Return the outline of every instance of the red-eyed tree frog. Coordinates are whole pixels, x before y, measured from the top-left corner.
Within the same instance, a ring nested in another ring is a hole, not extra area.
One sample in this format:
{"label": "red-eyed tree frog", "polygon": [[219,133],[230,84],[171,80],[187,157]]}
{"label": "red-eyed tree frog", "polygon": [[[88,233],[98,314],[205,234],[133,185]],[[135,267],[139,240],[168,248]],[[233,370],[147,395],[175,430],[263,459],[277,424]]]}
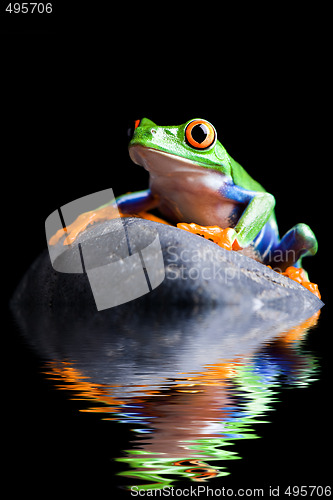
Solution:
{"label": "red-eyed tree frog", "polygon": [[[289,271],[289,276],[301,282],[307,281],[307,274],[301,269],[301,261],[304,256],[316,254],[318,245],[314,234],[307,224],[298,224],[291,229],[280,239],[274,211],[275,198],[247,173],[244,168],[231,157],[217,138],[217,132],[211,123],[203,119],[193,119],[180,126],[159,126],[147,118],[135,122],[129,144],[129,154],[134,163],[144,167],[150,174],[149,189],[120,196],[115,199],[121,214],[133,214],[156,209],[168,222],[176,225],[181,229],[195,233],[210,239],[229,249],[239,250],[284,273],[292,265],[294,276]],[[82,216],[68,228],[69,238],[74,237],[90,223],[105,217],[105,205],[90,214],[88,219]]]}

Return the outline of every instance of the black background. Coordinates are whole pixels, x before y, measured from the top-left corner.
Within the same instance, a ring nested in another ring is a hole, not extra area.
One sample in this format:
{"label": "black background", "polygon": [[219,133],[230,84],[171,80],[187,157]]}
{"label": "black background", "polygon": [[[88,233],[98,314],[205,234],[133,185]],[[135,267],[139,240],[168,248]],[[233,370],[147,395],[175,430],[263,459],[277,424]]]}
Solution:
{"label": "black background", "polygon": [[[294,484],[327,484],[330,478],[327,455],[331,448],[329,426],[330,422],[329,317],[330,274],[331,124],[327,46],[323,13],[308,11],[304,17],[284,12],[262,13],[264,17],[250,22],[246,12],[230,18],[223,9],[215,24],[213,12],[196,12],[194,21],[186,16],[180,20],[170,6],[162,8],[168,19],[162,28],[160,15],[147,20],[147,6],[125,7],[124,11],[99,11],[81,3],[81,10],[59,8],[49,23],[2,19],[4,48],[2,97],[2,217],[6,302],[31,263],[45,247],[44,222],[47,216],[58,207],[81,196],[111,187],[116,195],[147,187],[147,173],[129,160],[127,149],[127,129],[133,120],[146,116],[161,125],[182,123],[194,117],[206,118],[214,124],[220,140],[230,154],[276,197],[278,222],[282,234],[299,221],[309,224],[318,236],[319,248],[317,256],[304,262],[311,279],[319,283],[325,305],[319,335],[312,334],[309,345],[322,360],[322,379],[304,393],[300,390],[284,391],[283,400],[272,417],[274,425],[261,426],[259,434],[265,438],[248,447],[246,442],[236,444],[243,459],[234,464],[234,474],[222,484],[231,487],[257,487]],[[110,460],[127,447],[130,432],[125,425],[120,435],[114,423],[101,421],[98,416],[78,412],[77,404],[43,378],[39,371],[41,361],[19,336],[12,319],[9,315],[5,327],[4,412],[9,419],[4,430],[11,440],[6,454],[8,467],[16,479],[9,480],[13,491],[49,494],[53,491],[79,493],[84,491],[113,493],[114,484],[110,472],[119,467]]]}

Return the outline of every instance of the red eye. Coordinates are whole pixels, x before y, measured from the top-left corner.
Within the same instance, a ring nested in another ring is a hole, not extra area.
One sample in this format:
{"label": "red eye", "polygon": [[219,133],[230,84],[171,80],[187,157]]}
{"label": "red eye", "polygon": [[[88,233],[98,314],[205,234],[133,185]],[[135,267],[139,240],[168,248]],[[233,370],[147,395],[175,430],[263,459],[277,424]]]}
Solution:
{"label": "red eye", "polygon": [[216,136],[215,130],[213,126],[208,122],[202,119],[194,120],[187,125],[185,133],[186,140],[189,145],[197,149],[206,149],[210,147],[214,143]]}
{"label": "red eye", "polygon": [[134,125],[134,130],[140,125],[140,121],[142,120],[135,120]]}

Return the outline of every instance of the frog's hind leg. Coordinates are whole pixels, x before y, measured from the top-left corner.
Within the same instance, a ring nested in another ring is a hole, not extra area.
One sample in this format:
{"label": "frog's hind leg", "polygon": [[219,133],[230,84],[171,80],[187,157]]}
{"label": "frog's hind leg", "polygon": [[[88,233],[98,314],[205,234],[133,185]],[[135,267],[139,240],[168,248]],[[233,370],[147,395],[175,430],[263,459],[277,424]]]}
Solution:
{"label": "frog's hind leg", "polygon": [[296,225],[286,233],[280,241],[270,253],[268,262],[265,262],[273,268],[283,273],[289,266],[301,267],[301,261],[303,257],[310,255],[314,255],[317,251],[318,246],[316,238],[314,234],[308,225],[301,223]]}

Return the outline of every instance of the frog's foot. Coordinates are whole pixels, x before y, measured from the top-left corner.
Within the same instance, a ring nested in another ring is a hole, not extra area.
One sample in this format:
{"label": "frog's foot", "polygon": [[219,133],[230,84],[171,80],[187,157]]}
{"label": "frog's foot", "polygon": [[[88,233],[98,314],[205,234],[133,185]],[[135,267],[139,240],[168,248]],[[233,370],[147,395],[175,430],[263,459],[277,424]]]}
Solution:
{"label": "frog's foot", "polygon": [[299,268],[291,266],[290,266],[281,274],[285,276],[286,276],[295,281],[301,284],[306,288],[316,295],[320,300],[321,296],[321,295],[318,288],[318,285],[309,281],[307,274],[303,268]]}
{"label": "frog's foot", "polygon": [[274,270],[274,268],[284,271],[290,266],[294,265],[304,257],[310,255],[314,255],[317,251],[318,246],[316,238],[310,227],[305,224],[301,223],[296,225],[287,232],[272,252],[269,253],[267,264],[270,264]]}
{"label": "frog's foot", "polygon": [[87,228],[87,226],[96,222],[112,219],[125,216],[129,216],[128,214],[124,215],[119,212],[114,206],[108,205],[92,211],[86,212],[77,217],[77,219],[71,224],[66,227],[59,230],[50,238],[49,243],[51,245],[55,245],[61,238],[65,232],[67,235],[62,245],[68,245],[72,244],[76,240],[77,236]]}
{"label": "frog's foot", "polygon": [[71,224],[64,228],[59,230],[50,238],[49,243],[50,245],[54,245],[61,239],[65,232],[67,235],[63,243],[65,245],[69,245],[73,243],[81,232],[82,232],[90,225],[97,222],[114,219],[120,217],[137,217],[165,224],[169,224],[168,222],[152,214],[143,211],[136,213],[123,213],[119,210],[116,210],[114,206],[108,205],[109,206],[102,207],[93,211],[83,213]]}
{"label": "frog's foot", "polygon": [[223,248],[230,250],[240,250],[241,248],[238,243],[236,238],[237,234],[235,230],[231,228],[227,228],[223,229],[218,226],[201,226],[197,224],[193,223],[190,224],[186,223],[178,223],[177,226],[179,228],[187,231],[204,237],[214,242]]}

